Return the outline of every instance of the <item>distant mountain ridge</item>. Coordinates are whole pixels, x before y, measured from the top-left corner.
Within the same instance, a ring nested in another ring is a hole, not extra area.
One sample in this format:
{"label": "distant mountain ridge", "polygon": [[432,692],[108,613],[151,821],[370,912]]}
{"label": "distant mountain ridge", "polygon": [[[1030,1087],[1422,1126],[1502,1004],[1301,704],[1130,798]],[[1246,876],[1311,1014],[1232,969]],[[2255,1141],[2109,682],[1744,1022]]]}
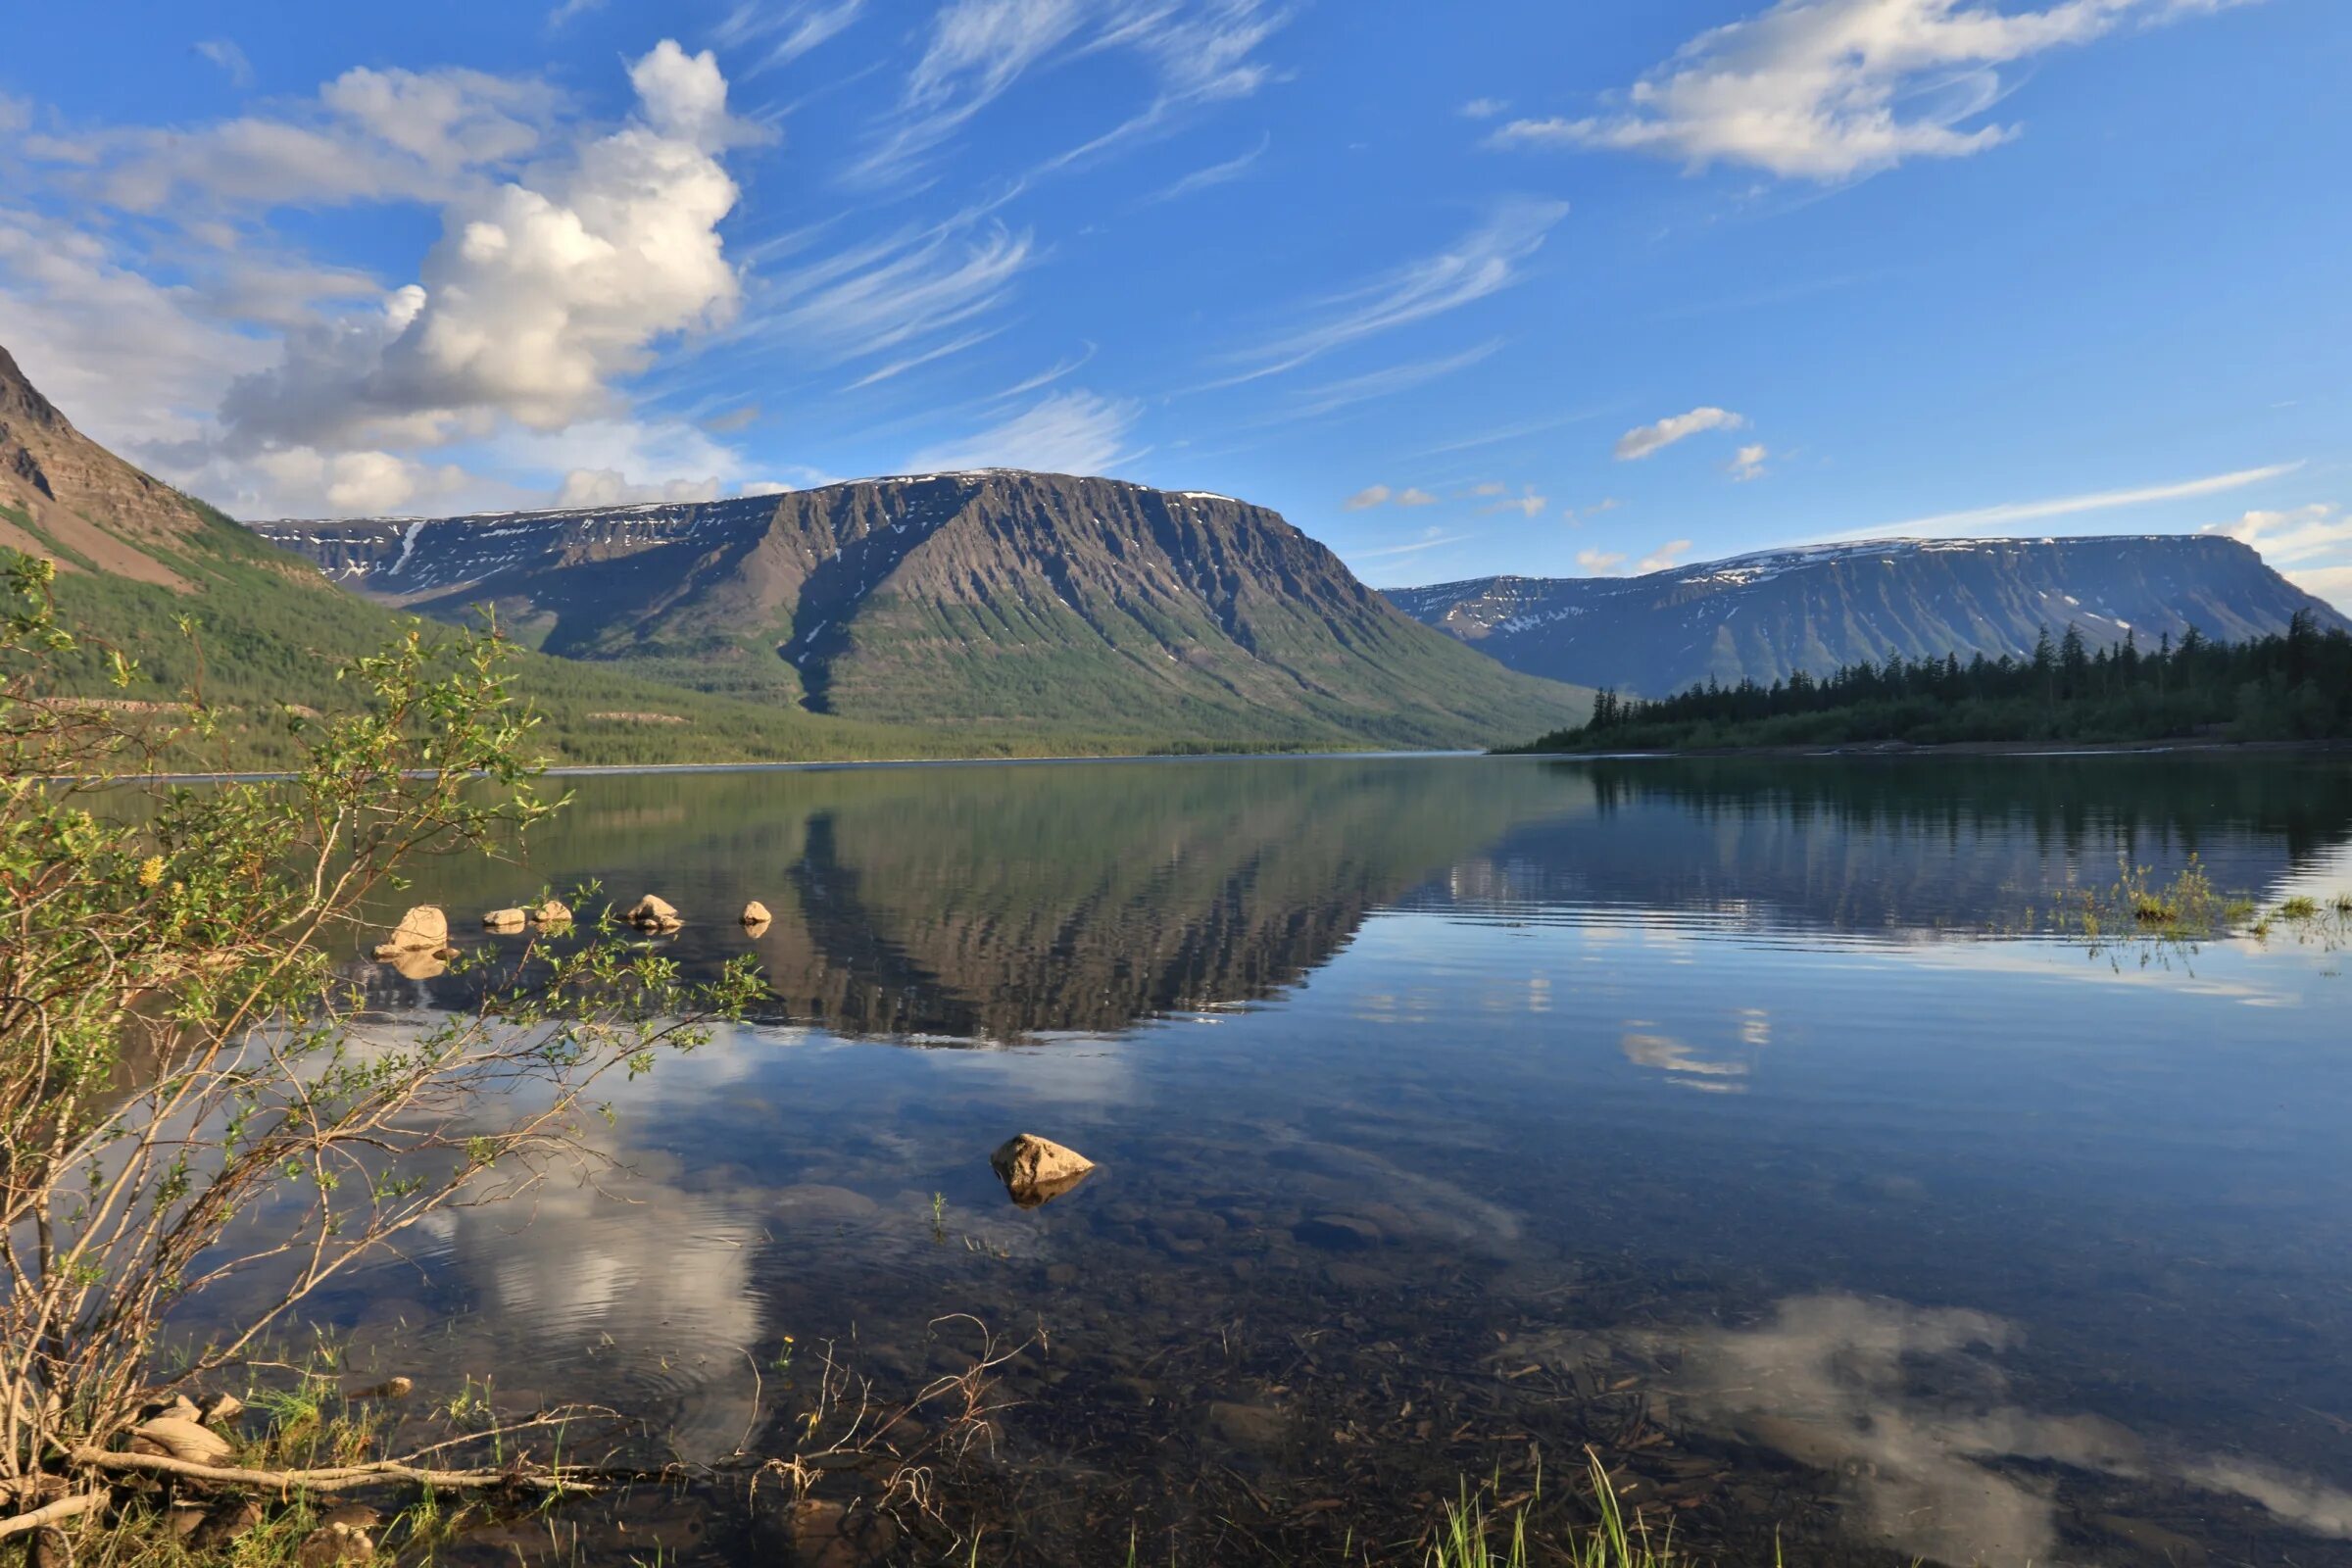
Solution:
{"label": "distant mountain ridge", "polygon": [[1419,625],[1355,579],[1331,552],[1268,510],[1209,492],[1168,492],[1114,479],[995,469],[864,480],[737,500],[443,517],[256,523],[257,534],[315,563],[328,578],[379,601],[453,620],[487,603],[513,632],[548,652],[580,659],[641,661],[674,678],[765,692],[824,712],[914,722],[1049,723],[1146,738],[1320,745],[1470,746],[1519,733],[1535,715],[1582,713],[1584,694],[1509,672]]}
{"label": "distant mountain ridge", "polygon": [[2205,637],[2229,641],[2280,632],[2299,610],[2325,628],[2352,628],[2334,609],[2283,579],[2243,543],[2214,534],[2062,538],[1880,540],[1767,551],[1625,578],[1487,577],[1388,593],[1400,610],[1523,672],[1658,697],[1709,680],[1771,683],[1801,669],[1814,674],[1898,653],[1908,659],[2028,654],[2044,628],[2056,639],[2072,624],[2094,649],[2135,636],[2146,647],[2195,628]]}

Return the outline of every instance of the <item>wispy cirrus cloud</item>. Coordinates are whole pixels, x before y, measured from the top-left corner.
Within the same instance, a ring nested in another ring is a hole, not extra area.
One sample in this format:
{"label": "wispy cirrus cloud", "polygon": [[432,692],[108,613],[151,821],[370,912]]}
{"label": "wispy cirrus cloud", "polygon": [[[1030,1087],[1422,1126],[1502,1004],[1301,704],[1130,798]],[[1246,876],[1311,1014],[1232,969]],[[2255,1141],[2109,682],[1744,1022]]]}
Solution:
{"label": "wispy cirrus cloud", "polygon": [[1433,530],[1430,535],[1411,543],[1370,550],[1349,552],[1348,559],[1364,561],[1386,559],[1421,553],[1449,544],[1461,542],[1473,536],[1466,533],[1441,533]]}
{"label": "wispy cirrus cloud", "polygon": [[759,312],[739,330],[740,337],[794,347],[831,365],[889,355],[898,363],[891,374],[935,358],[949,336],[965,348],[985,338],[971,324],[1010,301],[1013,281],[1037,259],[1032,235],[990,220],[960,216],[927,229],[906,229],[790,267],[757,269]]}
{"label": "wispy cirrus cloud", "polygon": [[1922,516],[1824,536],[1817,542],[1842,542],[1891,536],[1978,535],[2010,524],[2196,498],[2245,488],[2293,473],[2305,466],[2299,461],[2159,484],[2083,493],[2054,498],[2011,502]]}
{"label": "wispy cirrus cloud", "polygon": [[1088,55],[1119,52],[1141,60],[1152,74],[1153,88],[1144,107],[1108,129],[1047,162],[1047,170],[1075,165],[1179,120],[1188,108],[1251,95],[1275,75],[1257,50],[1289,18],[1289,9],[1257,0],[948,0],[933,20],[922,53],[907,74],[898,104],[866,151],[848,172],[859,183],[887,182],[911,172],[1030,72]]}
{"label": "wispy cirrus cloud", "polygon": [[1445,249],[1400,266],[1354,288],[1306,306],[1308,324],[1270,338],[1238,357],[1250,367],[1215,385],[1233,385],[1291,370],[1337,349],[1458,309],[1507,288],[1524,279],[1526,266],[1569,210],[1567,202],[1520,197],[1500,204],[1481,224]]}
{"label": "wispy cirrus cloud", "polygon": [[1677,158],[1695,172],[1717,163],[1744,164],[1780,176],[1833,182],[1872,173],[1918,157],[1958,158],[1984,151],[2019,134],[2016,125],[1980,122],[2006,91],[1998,71],[2051,50],[2090,42],[2134,20],[2155,23],[2226,7],[2240,0],[2064,0],[2028,10],[2005,9],[1987,0],[1782,0],[1754,16],[1702,32],[1631,87],[1619,105],[1588,118],[1516,119],[1493,133],[1492,145],[1615,148]]}
{"label": "wispy cirrus cloud", "polygon": [[1025,411],[968,437],[924,448],[907,460],[908,472],[951,471],[999,466],[1086,475],[1104,473],[1142,454],[1126,451],[1127,440],[1142,413],[1141,404],[1075,389],[1050,395]]}
{"label": "wispy cirrus cloud", "polygon": [[1618,461],[1640,461],[1691,436],[1712,430],[1743,428],[1747,421],[1743,416],[1718,407],[1703,406],[1626,431],[1615,444],[1614,455]]}
{"label": "wispy cirrus cloud", "polygon": [[848,29],[862,14],[866,0],[743,0],[711,30],[710,41],[723,51],[758,51],[757,58],[741,70],[745,75],[754,74],[792,63]]}
{"label": "wispy cirrus cloud", "polygon": [[1743,482],[1754,480],[1766,475],[1769,451],[1765,444],[1756,443],[1740,446],[1727,469],[1735,481]]}
{"label": "wispy cirrus cloud", "polygon": [[1502,346],[1503,339],[1496,338],[1455,355],[1390,367],[1298,390],[1297,405],[1288,413],[1295,417],[1316,417],[1349,407],[1385,398],[1431,382],[1487,360]]}
{"label": "wispy cirrus cloud", "polygon": [[1193,171],[1144,200],[1144,205],[1153,205],[1171,201],[1237,180],[1245,176],[1271,146],[1271,136],[1270,132],[1262,135],[1257,145],[1234,158]]}

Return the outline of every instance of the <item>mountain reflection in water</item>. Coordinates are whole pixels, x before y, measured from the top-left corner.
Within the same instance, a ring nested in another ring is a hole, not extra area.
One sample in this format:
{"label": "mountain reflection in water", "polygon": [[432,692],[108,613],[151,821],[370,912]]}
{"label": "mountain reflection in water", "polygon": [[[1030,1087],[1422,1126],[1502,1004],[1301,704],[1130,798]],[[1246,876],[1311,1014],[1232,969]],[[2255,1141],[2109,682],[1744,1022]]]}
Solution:
{"label": "mountain reflection in water", "polygon": [[[835,1343],[883,1388],[918,1386],[952,1358],[943,1313],[1049,1337],[1006,1374],[1012,1408],[974,1495],[1005,1563],[1116,1560],[1134,1530],[1154,1561],[1342,1560],[1349,1541],[1405,1542],[1464,1478],[1575,1475],[1587,1445],[1703,1551],[1875,1562],[2351,1562],[2352,1169],[2340,1132],[2352,1114],[2339,956],[2285,941],[2218,943],[2142,964],[2011,932],[2057,890],[2202,860],[2221,884],[2276,898],[2352,866],[2352,785],[2341,762],[2140,759],[1788,762],[1311,760],[591,777],[521,866],[431,866],[416,894],[471,914],[581,877],[672,899],[690,922],[667,948],[696,969],[756,950],[776,991],[773,1013],[631,1085],[605,1139],[628,1180],[546,1195],[533,1213],[456,1212],[410,1263],[377,1271],[331,1305],[428,1384],[495,1370],[509,1398],[596,1398],[639,1413],[688,1458],[789,1451],[806,1375],[773,1371],[786,1347]],[[1031,1212],[1008,1204],[987,1154],[1023,1129],[1077,1147],[1102,1167],[1078,1191]],[[390,1022],[462,999],[461,980],[368,972]],[[688,1560],[765,1561],[756,1537],[711,1530]],[[754,897],[775,917],[753,938],[732,917]]]}

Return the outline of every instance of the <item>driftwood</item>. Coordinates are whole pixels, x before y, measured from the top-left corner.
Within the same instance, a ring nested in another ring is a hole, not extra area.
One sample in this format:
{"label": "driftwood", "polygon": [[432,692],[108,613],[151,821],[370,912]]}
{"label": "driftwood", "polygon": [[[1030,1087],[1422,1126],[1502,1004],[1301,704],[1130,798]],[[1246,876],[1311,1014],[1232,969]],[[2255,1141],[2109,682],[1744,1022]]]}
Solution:
{"label": "driftwood", "polygon": [[106,1501],[108,1494],[104,1492],[90,1492],[67,1496],[21,1514],[0,1518],[0,1539],[45,1527],[95,1509]]}
{"label": "driftwood", "polygon": [[640,1469],[604,1469],[561,1466],[539,1471],[514,1468],[458,1470],[425,1468],[391,1459],[345,1466],[277,1470],[196,1463],[168,1456],[82,1447],[74,1451],[74,1463],[105,1471],[129,1471],[273,1491],[329,1493],[372,1485],[407,1483],[451,1490],[511,1488],[551,1492],[594,1492],[604,1484],[653,1478],[657,1473]]}

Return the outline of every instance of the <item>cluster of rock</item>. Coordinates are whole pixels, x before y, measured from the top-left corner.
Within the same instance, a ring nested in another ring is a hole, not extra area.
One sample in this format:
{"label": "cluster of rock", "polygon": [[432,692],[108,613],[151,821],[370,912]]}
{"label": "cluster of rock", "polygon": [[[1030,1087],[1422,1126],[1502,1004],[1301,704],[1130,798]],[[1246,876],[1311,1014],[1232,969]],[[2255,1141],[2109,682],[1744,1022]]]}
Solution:
{"label": "cluster of rock", "polygon": [[535,925],[544,929],[569,926],[573,918],[571,908],[559,900],[551,898],[537,905],[526,907],[518,906],[490,910],[483,915],[483,927],[494,932],[510,934],[523,930],[526,925]]}
{"label": "cluster of rock", "polygon": [[[451,943],[447,913],[437,906],[419,906],[408,909],[386,939],[373,949],[373,957],[410,978],[428,978],[445,972],[448,961],[459,955]],[[497,934],[516,934],[533,927],[544,933],[570,928],[574,911],[559,899],[549,898],[533,905],[495,908],[482,914],[482,928]],[[648,935],[667,935],[682,929],[684,921],[676,906],[658,895],[647,894],[628,908],[620,917],[635,930]],[[771,911],[758,900],[747,903],[738,919],[750,936],[764,934],[772,922]]]}

